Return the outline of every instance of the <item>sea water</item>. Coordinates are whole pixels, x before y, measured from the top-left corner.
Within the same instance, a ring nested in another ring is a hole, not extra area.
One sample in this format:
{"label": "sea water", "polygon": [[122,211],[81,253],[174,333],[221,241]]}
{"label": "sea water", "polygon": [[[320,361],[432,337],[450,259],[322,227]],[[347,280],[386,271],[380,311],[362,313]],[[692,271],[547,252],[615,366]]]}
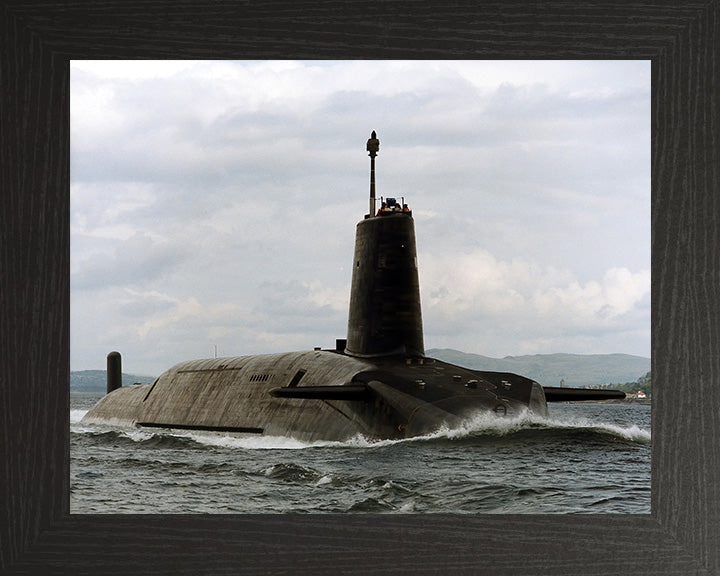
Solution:
{"label": "sea water", "polygon": [[525,416],[511,419],[479,414],[459,429],[444,429],[426,436],[396,441],[375,441],[359,436],[344,442],[303,442],[290,438],[180,431],[117,428],[80,424],[81,418],[100,396],[72,394],[70,415],[71,513],[541,513],[650,513],[650,406],[624,403],[562,403],[549,405],[549,418]]}

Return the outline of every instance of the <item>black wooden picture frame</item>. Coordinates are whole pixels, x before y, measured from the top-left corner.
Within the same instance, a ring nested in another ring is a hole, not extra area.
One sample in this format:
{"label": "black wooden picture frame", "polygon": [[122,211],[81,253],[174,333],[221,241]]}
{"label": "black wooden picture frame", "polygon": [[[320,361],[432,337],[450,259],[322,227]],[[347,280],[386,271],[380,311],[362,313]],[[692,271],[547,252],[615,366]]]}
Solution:
{"label": "black wooden picture frame", "polygon": [[[718,252],[720,205],[720,4],[719,0],[542,2],[412,1],[297,1],[104,0],[99,2],[6,0],[0,6],[0,482],[0,573],[5,574],[314,574],[701,575],[720,574],[720,270]],[[647,515],[69,515],[69,60],[80,59],[318,58],[375,59],[644,59],[652,61],[652,366],[653,379],[652,512]]]}

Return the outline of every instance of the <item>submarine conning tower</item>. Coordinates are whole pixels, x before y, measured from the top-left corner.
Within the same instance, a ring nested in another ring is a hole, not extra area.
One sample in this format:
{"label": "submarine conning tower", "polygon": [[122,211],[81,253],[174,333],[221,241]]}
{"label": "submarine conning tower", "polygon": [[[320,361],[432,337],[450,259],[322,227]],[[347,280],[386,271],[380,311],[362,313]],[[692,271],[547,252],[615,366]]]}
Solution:
{"label": "submarine conning tower", "polygon": [[370,212],[357,224],[349,312],[346,354],[359,357],[370,357],[404,355],[413,357],[424,356],[424,349],[414,223],[412,213],[404,203],[398,203],[395,198],[387,198],[375,213],[375,172],[374,161],[379,149],[379,142],[374,131],[366,144],[371,160],[370,189]]}

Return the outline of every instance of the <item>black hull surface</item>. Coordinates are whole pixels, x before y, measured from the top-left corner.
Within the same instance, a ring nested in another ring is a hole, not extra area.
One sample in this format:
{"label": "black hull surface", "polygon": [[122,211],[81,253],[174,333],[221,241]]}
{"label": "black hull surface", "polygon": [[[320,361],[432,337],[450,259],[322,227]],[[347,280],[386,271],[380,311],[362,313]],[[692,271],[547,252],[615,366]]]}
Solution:
{"label": "black hull surface", "polygon": [[120,388],[108,394],[85,415],[83,422],[122,426],[163,428],[292,437],[305,441],[328,440],[343,441],[358,435],[373,439],[396,439],[431,433],[444,426],[455,427],[477,412],[489,412],[501,417],[515,415],[526,409],[543,416],[547,413],[543,390],[536,382],[514,374],[473,371],[425,357],[396,357],[370,361],[354,358],[337,351],[315,351],[190,361],[178,364],[165,372],[152,384]]}

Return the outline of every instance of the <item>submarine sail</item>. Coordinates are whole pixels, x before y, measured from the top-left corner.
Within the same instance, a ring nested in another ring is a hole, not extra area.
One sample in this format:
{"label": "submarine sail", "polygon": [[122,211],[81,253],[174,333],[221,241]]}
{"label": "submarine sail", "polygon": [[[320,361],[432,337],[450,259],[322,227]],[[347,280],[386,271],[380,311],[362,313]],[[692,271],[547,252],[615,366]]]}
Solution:
{"label": "submarine sail", "polygon": [[411,356],[424,356],[423,335],[414,225],[411,213],[387,211],[386,215],[366,218],[357,225],[350,299],[346,354],[363,357],[404,354]]}
{"label": "submarine sail", "polygon": [[[473,370],[425,357],[414,222],[409,206],[392,198],[385,198],[376,212],[375,161],[380,146],[375,131],[365,146],[371,159],[369,212],[357,225],[346,339],[339,339],[333,349],[185,361],[168,369],[151,384],[125,387],[108,386],[108,393],[82,418],[85,423],[294,437],[301,440],[345,440],[360,434],[370,439],[399,438],[431,433],[443,426],[455,427],[479,412],[505,417],[530,412],[543,416],[547,415],[547,401],[624,398],[624,392],[602,390],[591,395],[563,388],[561,393],[548,387],[548,395],[537,382],[516,374]],[[112,352],[107,365],[120,366],[119,353]]]}

